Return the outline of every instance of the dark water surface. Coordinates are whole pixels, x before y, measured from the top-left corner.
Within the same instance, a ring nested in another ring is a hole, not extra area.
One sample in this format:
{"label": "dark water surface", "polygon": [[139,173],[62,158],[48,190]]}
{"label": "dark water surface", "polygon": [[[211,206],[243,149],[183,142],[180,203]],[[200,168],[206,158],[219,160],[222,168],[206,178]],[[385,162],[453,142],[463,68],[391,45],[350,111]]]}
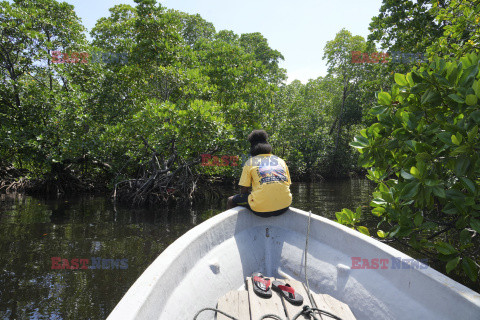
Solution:
{"label": "dark water surface", "polygon": [[[225,200],[221,199],[197,205],[193,208],[182,207],[150,209],[130,209],[113,205],[109,197],[85,197],[50,200],[21,196],[1,195],[0,204],[0,319],[105,319],[133,283],[156,257],[170,244],[194,226],[225,210]],[[352,209],[359,205],[368,205],[373,187],[369,181],[359,179],[311,184],[295,183],[291,188],[294,199],[293,206],[333,219],[336,212],[345,207]],[[59,259],[68,259],[68,263],[74,265],[73,259],[89,259],[85,266],[92,266],[94,258],[101,267],[94,269],[52,269],[52,257]],[[225,196],[233,191],[225,190]]]}

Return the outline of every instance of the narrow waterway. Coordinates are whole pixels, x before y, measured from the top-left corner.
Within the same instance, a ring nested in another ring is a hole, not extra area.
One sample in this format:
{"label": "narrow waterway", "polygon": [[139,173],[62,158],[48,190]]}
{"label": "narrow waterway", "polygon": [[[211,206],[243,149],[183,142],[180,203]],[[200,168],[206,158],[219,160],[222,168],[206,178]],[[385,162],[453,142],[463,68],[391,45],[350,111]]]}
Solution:
{"label": "narrow waterway", "polygon": [[[113,206],[109,197],[73,197],[51,200],[40,199],[27,196],[0,195],[0,319],[104,319],[110,312],[128,289],[152,261],[170,244],[194,226],[225,210],[225,200],[221,199],[197,205],[192,208],[178,207],[151,209],[132,209]],[[293,206],[333,219],[336,212],[345,207],[354,208],[359,205],[368,205],[373,187],[370,181],[360,179],[312,184],[297,183],[292,186]],[[66,262],[61,259],[67,259],[69,265],[79,269],[58,269]],[[225,197],[234,191],[225,189]],[[82,265],[97,267],[81,269]]]}

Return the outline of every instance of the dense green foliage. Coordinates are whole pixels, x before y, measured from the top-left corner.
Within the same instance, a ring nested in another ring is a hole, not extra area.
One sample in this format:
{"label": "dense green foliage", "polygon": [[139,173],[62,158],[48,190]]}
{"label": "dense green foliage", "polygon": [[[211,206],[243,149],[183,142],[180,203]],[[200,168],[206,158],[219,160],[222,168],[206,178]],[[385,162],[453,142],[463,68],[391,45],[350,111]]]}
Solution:
{"label": "dense green foliage", "polygon": [[432,5],[430,10],[431,15],[435,16],[436,21],[443,26],[441,35],[427,50],[432,56],[437,53],[444,55],[454,56],[458,58],[467,53],[480,50],[480,31],[478,27],[480,20],[480,1],[473,1],[452,0],[448,1],[432,1]]}
{"label": "dense green foliage", "polygon": [[456,268],[460,261],[463,269],[473,282],[477,279],[478,268],[472,257],[478,258],[478,239],[476,235],[480,230],[480,207],[479,196],[480,158],[478,154],[480,143],[478,132],[480,117],[478,101],[480,97],[479,60],[476,55],[470,54],[459,61],[447,61],[438,58],[428,66],[424,66],[405,75],[395,74],[395,84],[390,92],[381,92],[378,96],[379,106],[371,109],[371,113],[377,116],[378,122],[363,130],[351,145],[361,151],[360,163],[369,169],[369,178],[379,184],[371,204],[374,208],[371,212],[382,219],[380,225],[388,231],[378,230],[377,235],[407,239],[412,247],[430,252],[436,252],[441,260],[445,261],[447,273]]}
{"label": "dense green foliage", "polygon": [[[217,147],[237,155],[244,145],[233,147],[235,141],[242,140],[251,128],[261,126],[273,107],[272,102],[277,84],[285,78],[285,71],[277,67],[282,55],[269,47],[265,38],[260,33],[237,35],[229,31],[216,32],[213,26],[200,17],[166,9],[152,1],[138,1],[138,6],[118,5],[110,9],[110,17],[100,19],[92,31],[93,43],[87,43],[72,6],[54,1],[17,1],[12,5],[2,1],[0,18],[2,27],[1,48],[1,125],[0,156],[4,164],[28,170],[28,177],[51,180],[58,192],[88,188],[87,181],[112,182],[132,176],[145,169],[153,148],[160,158],[169,159],[174,152],[178,156],[174,166],[189,158],[197,158],[202,153]],[[105,52],[128,53],[128,63],[51,64],[52,50],[64,52],[100,51]]]}
{"label": "dense green foliage", "polygon": [[[369,42],[378,41],[382,49],[387,49],[390,51],[422,52],[437,39],[442,35],[442,26],[435,20],[435,16],[430,9],[432,6],[430,0],[408,1],[383,1],[383,2],[378,16],[372,18],[369,28],[371,32],[368,38]],[[437,6],[437,0],[434,5]]]}
{"label": "dense green foliage", "polygon": [[[425,1],[397,3],[385,1],[379,16],[373,19],[371,26],[373,31],[368,40],[380,40],[383,48],[396,50],[409,47],[416,52],[426,51],[430,58],[428,64],[412,66],[403,72],[394,74],[394,83],[388,92],[379,91],[377,105],[369,110],[370,115],[376,117],[375,122],[358,133],[351,145],[360,151],[359,164],[368,169],[367,177],[377,183],[371,204],[372,214],[378,217],[379,221],[376,233],[380,238],[395,238],[444,266],[446,272],[466,275],[473,282],[477,282],[480,265],[479,255],[480,211],[479,193],[480,187],[480,143],[478,130],[480,122],[479,100],[480,96],[480,63],[478,55],[470,52],[478,52],[478,22],[480,18],[480,4],[472,5],[463,1],[446,1],[430,3]],[[362,211],[360,207],[354,212],[346,208],[337,213],[337,221],[369,235],[369,230],[360,225]],[[426,36],[420,31],[431,30]],[[389,68],[393,72],[399,68]]]}

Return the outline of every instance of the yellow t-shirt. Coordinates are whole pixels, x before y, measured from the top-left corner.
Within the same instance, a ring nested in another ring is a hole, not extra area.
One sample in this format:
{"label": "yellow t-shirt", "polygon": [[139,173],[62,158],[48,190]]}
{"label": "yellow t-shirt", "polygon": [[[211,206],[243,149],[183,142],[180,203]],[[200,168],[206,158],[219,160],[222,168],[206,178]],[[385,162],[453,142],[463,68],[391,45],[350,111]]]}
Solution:
{"label": "yellow t-shirt", "polygon": [[250,158],[245,163],[240,180],[239,185],[246,187],[252,187],[252,191],[248,198],[248,202],[252,210],[258,212],[269,212],[279,210],[290,206],[292,202],[292,196],[289,188],[291,181],[288,168],[284,160],[272,154],[261,154]]}

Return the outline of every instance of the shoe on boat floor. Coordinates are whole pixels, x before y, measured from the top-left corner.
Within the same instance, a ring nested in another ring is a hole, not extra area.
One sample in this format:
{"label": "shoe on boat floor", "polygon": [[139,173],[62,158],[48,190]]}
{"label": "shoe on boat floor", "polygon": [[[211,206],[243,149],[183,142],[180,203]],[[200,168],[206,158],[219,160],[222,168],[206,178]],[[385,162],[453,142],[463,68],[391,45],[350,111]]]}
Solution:
{"label": "shoe on boat floor", "polygon": [[302,305],[303,303],[303,299],[302,295],[296,292],[294,288],[289,285],[291,284],[286,283],[286,284],[280,281],[273,281],[272,286],[273,289],[281,294],[286,300],[295,305]]}
{"label": "shoe on boat floor", "polygon": [[265,298],[269,298],[272,297],[271,284],[271,282],[269,278],[264,277],[261,273],[257,272],[252,274],[253,288],[254,292],[261,297]]}
{"label": "shoe on boat floor", "polygon": [[[218,299],[217,309],[237,319],[244,320],[257,320],[268,314],[272,314],[277,316],[282,319],[293,319],[298,313],[303,311],[305,306],[314,306],[322,310],[321,319],[327,319],[331,320],[340,318],[344,320],[356,320],[355,316],[351,311],[348,305],[338,300],[327,294],[323,294],[311,292],[311,296],[308,295],[308,290],[302,282],[291,278],[285,279],[278,279],[274,277],[267,277],[262,274],[261,280],[270,280],[270,285],[271,291],[274,291],[273,283],[279,281],[281,285],[289,284],[293,291],[297,300],[301,294],[304,301],[302,305],[296,305],[288,301],[289,294],[275,293],[269,298],[264,298],[256,293],[254,294],[256,286],[253,281],[254,276],[260,276],[254,273],[251,277],[247,277],[244,289],[230,291]],[[216,320],[230,320],[232,318],[218,312]],[[309,317],[304,315],[297,319],[306,319]]]}

